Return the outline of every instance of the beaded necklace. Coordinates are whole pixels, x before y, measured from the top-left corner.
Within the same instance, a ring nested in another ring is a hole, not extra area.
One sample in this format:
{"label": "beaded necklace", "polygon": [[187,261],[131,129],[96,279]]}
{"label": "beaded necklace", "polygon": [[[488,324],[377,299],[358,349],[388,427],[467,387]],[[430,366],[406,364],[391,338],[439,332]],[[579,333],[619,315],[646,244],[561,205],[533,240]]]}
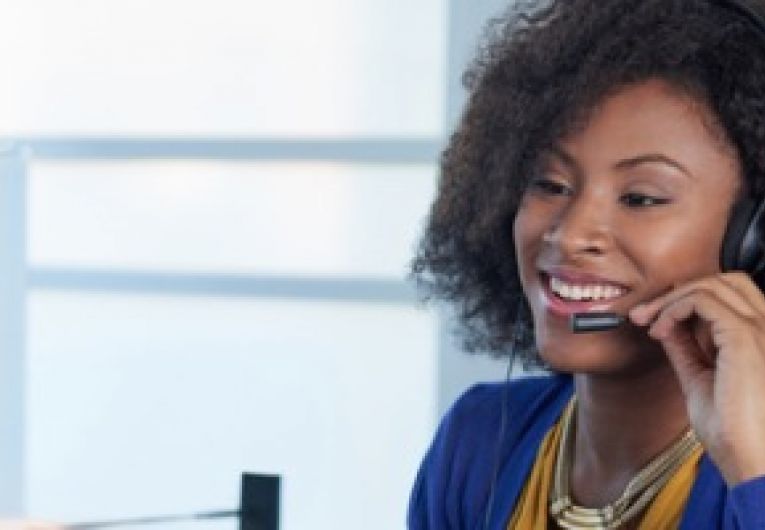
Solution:
{"label": "beaded necklace", "polygon": [[573,420],[576,400],[574,396],[562,419],[562,432],[554,472],[554,478],[549,510],[550,514],[561,528],[576,530],[588,529],[599,530],[613,530],[643,511],[682,464],[693,452],[699,444],[694,432],[691,428],[671,446],[654,458],[629,481],[619,498],[601,508],[588,508],[575,505],[570,496],[570,474],[573,462],[575,424]]}

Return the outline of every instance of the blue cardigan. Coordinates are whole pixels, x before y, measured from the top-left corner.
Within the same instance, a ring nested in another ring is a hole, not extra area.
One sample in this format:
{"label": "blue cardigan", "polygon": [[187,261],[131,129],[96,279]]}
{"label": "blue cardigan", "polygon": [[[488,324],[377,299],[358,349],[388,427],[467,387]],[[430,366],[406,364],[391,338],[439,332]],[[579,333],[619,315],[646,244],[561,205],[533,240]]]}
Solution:
{"label": "blue cardigan", "polygon": [[[489,526],[490,530],[504,530],[534,462],[538,448],[544,436],[556,421],[573,392],[572,378],[568,374],[528,378],[506,383],[479,384],[471,388],[459,398],[442,420],[431,446],[423,459],[411,494],[408,513],[408,530],[483,530],[492,473],[495,467],[496,453],[501,456]],[[682,518],[680,530],[765,530],[765,476],[747,481],[729,489],[710,457],[704,454]],[[497,444],[503,396],[507,398],[506,408],[507,420],[505,435],[498,448]]]}

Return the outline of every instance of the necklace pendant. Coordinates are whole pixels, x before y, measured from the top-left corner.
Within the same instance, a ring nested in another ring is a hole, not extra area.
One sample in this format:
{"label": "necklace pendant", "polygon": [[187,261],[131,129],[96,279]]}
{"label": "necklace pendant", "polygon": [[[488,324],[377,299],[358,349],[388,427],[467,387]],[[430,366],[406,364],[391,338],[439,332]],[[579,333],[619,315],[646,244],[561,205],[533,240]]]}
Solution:
{"label": "necklace pendant", "polygon": [[572,505],[570,497],[566,496],[555,500],[552,502],[550,508],[551,514],[555,516],[560,515],[569,509]]}

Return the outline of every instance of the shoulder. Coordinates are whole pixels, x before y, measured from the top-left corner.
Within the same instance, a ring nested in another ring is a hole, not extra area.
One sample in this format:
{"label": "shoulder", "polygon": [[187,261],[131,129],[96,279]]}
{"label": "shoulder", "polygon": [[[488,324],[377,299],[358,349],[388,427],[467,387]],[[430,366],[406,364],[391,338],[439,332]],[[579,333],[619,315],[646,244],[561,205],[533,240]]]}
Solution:
{"label": "shoulder", "polygon": [[433,460],[453,478],[462,477],[467,481],[484,480],[483,475],[491,470],[500,443],[502,453],[509,454],[530,433],[546,428],[550,417],[559,414],[563,402],[567,401],[572,385],[570,376],[553,375],[538,377],[529,377],[509,382],[495,383],[483,383],[472,386],[454,403],[441,422],[431,449]]}
{"label": "shoulder", "polygon": [[453,428],[467,422],[474,428],[485,422],[494,423],[500,421],[503,404],[509,417],[517,419],[519,415],[539,414],[552,401],[556,400],[562,394],[571,394],[571,376],[559,374],[525,377],[507,382],[480,383],[470,387],[458,398],[444,417],[444,422],[449,422],[449,426]]}
{"label": "shoulder", "polygon": [[[503,445],[514,445],[524,433],[535,429],[546,422],[546,417],[563,395],[571,392],[571,376],[555,375],[540,376],[526,377],[508,382],[482,383],[471,386],[457,399],[443,418],[433,443],[434,458],[444,459],[451,465],[467,465],[475,472],[486,467],[480,464],[496,451],[497,435],[503,430]],[[506,446],[503,451],[512,449]]]}
{"label": "shoulder", "polygon": [[512,402],[519,401],[525,401],[552,391],[563,390],[571,384],[571,376],[563,374],[547,374],[543,375],[528,376],[508,381],[478,383],[468,388],[455,402],[453,409],[458,409],[464,407],[471,407],[492,404],[506,398]]}
{"label": "shoulder", "polygon": [[[571,391],[571,376],[549,375],[529,377],[506,382],[476,384],[468,389],[455,401],[442,420],[431,445],[423,460],[411,495],[408,518],[410,529],[457,528],[471,526],[486,498],[496,457],[498,437],[503,431],[502,444],[509,450],[519,445],[524,433],[538,429]],[[503,413],[506,431],[501,429]]]}
{"label": "shoulder", "polygon": [[765,498],[765,475],[748,480],[729,489],[729,495],[730,511],[734,520],[738,523],[735,527],[750,529],[760,529],[765,528],[765,511],[762,507],[762,503]]}
{"label": "shoulder", "polygon": [[695,480],[687,500],[679,530],[697,530],[701,529],[718,530],[765,530],[765,512],[762,501],[765,496],[765,476],[756,477],[731,487],[726,484],[721,473],[707,452],[701,458]]}

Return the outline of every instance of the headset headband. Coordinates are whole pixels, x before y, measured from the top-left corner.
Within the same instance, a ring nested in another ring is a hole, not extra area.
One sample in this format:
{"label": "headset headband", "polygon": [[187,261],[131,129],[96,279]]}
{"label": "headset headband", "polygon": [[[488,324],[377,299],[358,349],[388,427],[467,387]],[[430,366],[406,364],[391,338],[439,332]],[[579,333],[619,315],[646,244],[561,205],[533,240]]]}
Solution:
{"label": "headset headband", "polygon": [[765,36],[765,10],[762,2],[758,2],[751,0],[719,0],[720,4],[730,8],[737,12],[749,20],[757,29],[764,38]]}

